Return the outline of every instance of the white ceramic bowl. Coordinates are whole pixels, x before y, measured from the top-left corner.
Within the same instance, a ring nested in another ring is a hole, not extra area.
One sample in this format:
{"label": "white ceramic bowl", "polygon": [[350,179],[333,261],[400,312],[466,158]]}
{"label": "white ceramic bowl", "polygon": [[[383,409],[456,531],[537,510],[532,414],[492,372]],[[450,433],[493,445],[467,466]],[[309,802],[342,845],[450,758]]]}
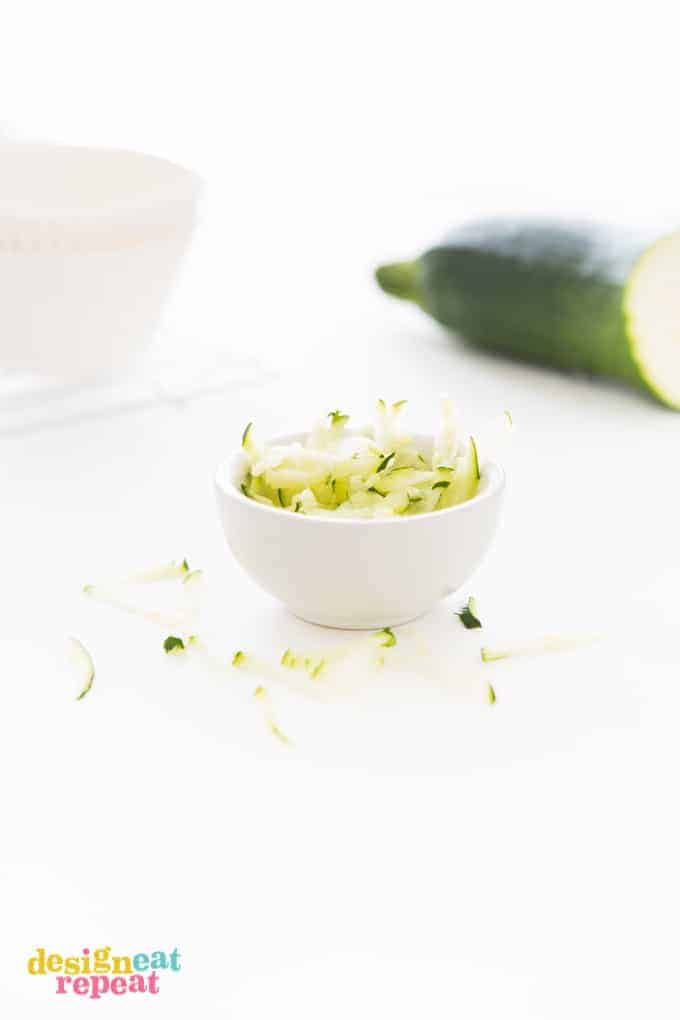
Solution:
{"label": "white ceramic bowl", "polygon": [[[315,624],[348,629],[378,629],[407,622],[430,610],[436,602],[463,587],[480,563],[490,545],[498,523],[505,482],[503,470],[493,462],[483,465],[479,492],[472,500],[451,508],[422,515],[375,520],[304,516],[261,504],[243,495],[240,489],[247,465],[241,450],[218,468],[216,479],[218,506],[228,546],[244,570],[260,587],[283,602],[295,615]],[[305,439],[304,433],[275,438],[274,443],[283,444]],[[418,435],[418,447],[426,454],[431,450],[432,440]]]}
{"label": "white ceramic bowl", "polygon": [[70,379],[109,374],[125,366],[132,355],[150,341],[193,229],[199,181],[194,174],[166,160],[131,151],[18,144],[0,146],[0,370],[45,374]]}

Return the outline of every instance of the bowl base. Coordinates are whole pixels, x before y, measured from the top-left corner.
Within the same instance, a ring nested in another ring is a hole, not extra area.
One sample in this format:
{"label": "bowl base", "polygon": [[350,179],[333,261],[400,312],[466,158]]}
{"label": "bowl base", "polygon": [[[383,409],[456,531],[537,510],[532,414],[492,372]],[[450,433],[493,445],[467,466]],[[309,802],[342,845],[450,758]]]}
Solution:
{"label": "bowl base", "polygon": [[310,614],[303,611],[297,611],[289,608],[288,611],[297,618],[307,623],[326,628],[343,630],[364,631],[372,631],[381,630],[387,627],[398,627],[414,621],[422,617],[429,609],[417,611],[402,617],[378,617],[351,623],[347,618]]}

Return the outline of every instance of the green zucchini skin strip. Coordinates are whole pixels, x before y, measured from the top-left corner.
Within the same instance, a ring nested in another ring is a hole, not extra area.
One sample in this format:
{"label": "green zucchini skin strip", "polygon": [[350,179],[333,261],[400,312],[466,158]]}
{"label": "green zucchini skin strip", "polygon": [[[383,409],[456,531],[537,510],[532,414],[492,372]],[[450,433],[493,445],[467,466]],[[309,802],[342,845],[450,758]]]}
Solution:
{"label": "green zucchini skin strip", "polygon": [[627,309],[629,285],[636,267],[659,236],[633,239],[628,235],[597,225],[571,225],[553,221],[491,220],[463,227],[413,261],[381,266],[376,271],[377,282],[390,294],[413,302],[476,348],[567,372],[612,378],[632,386],[675,408],[680,407],[646,372]]}

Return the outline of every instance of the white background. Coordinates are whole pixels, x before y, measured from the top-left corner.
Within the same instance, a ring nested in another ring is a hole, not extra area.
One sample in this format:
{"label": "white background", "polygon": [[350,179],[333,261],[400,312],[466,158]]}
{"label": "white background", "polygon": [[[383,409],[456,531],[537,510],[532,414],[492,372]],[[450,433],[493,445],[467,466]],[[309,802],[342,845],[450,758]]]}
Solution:
{"label": "white background", "polygon": [[[233,395],[2,440],[3,627],[1,957],[2,1004],[16,1020],[94,1010],[112,1014],[235,1018],[530,1017],[677,1017],[677,754],[678,678],[677,420],[672,414],[626,393],[486,360],[463,349],[415,311],[378,295],[370,278],[376,260],[412,255],[461,217],[488,212],[548,209],[632,220],[678,221],[677,46],[666,5],[441,3],[38,3],[26,0],[5,16],[0,42],[3,135],[142,148],[192,165],[207,181],[202,223],[168,320],[240,353],[256,352],[280,380]],[[374,397],[410,398],[412,422],[431,425],[440,391],[448,388],[474,423],[509,405],[518,421],[504,527],[473,588],[495,641],[559,632],[603,631],[601,643],[569,654],[490,667],[500,700],[490,710],[460,662],[476,640],[451,617],[457,598],[421,623],[437,666],[420,679],[388,671],[370,695],[319,703],[277,688],[275,705],[295,747],[280,749],[267,734],[241,683],[162,655],[163,629],[83,601],[81,583],[179,555],[207,570],[210,636],[221,655],[243,646],[273,655],[284,646],[333,640],[292,620],[242,576],[223,548],[210,492],[213,469],[252,417],[265,432],[298,427],[333,405],[363,416]],[[39,944],[64,954],[108,943],[121,953],[180,947],[183,972],[163,977],[160,997],[84,1004],[55,998],[51,979],[27,977],[24,962]],[[92,695],[76,705],[62,659],[64,636],[74,632],[92,648],[99,672]]]}

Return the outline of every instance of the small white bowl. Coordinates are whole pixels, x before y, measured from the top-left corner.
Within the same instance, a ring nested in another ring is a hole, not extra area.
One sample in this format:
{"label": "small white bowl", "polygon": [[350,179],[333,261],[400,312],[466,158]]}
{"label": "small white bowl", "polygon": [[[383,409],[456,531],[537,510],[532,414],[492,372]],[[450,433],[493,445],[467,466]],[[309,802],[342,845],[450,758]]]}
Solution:
{"label": "small white bowl", "polygon": [[[495,463],[484,463],[478,493],[472,500],[444,510],[412,516],[373,520],[306,516],[268,507],[245,496],[239,489],[248,464],[241,450],[219,467],[215,481],[219,511],[228,545],[240,565],[260,587],[283,602],[293,614],[311,623],[346,629],[376,629],[403,624],[429,611],[435,603],[461,588],[479,566],[492,541],[499,519],[505,483],[504,471]],[[306,433],[274,438],[276,445],[305,440]],[[433,440],[417,435],[418,448],[426,455],[431,449]]]}
{"label": "small white bowl", "polygon": [[200,181],[192,172],[166,160],[131,151],[32,144],[0,145],[0,371],[29,372],[72,380],[114,374],[150,341],[192,233]]}

